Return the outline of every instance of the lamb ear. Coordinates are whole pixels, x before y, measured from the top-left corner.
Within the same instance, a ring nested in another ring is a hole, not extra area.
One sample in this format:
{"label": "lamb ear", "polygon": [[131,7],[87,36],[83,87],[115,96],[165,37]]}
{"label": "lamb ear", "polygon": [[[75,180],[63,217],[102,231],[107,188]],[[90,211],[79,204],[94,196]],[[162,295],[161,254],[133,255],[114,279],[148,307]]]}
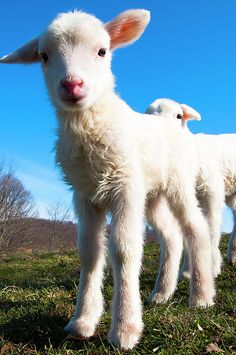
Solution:
{"label": "lamb ear", "polygon": [[189,106],[184,104],[180,104],[181,107],[183,111],[183,115],[182,120],[186,121],[187,120],[195,120],[199,121],[201,120],[201,116],[196,110]]}
{"label": "lamb ear", "polygon": [[31,63],[38,62],[40,59],[38,53],[38,42],[39,42],[38,38],[35,38],[23,46],[17,49],[13,52],[1,58],[0,59],[0,63],[4,63],[8,64],[15,63],[29,64]]}
{"label": "lamb ear", "polygon": [[122,13],[115,18],[111,21],[105,24],[105,28],[110,36],[110,49],[114,49],[131,43],[138,39],[144,31],[150,20],[150,12],[146,10],[140,9],[135,9],[133,10],[129,10]]}

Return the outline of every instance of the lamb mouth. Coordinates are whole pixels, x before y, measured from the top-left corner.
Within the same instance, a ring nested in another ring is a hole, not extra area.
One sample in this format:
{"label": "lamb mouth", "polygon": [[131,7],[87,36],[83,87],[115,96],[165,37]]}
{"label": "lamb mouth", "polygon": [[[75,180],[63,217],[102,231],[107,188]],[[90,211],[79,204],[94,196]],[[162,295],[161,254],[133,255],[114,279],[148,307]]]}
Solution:
{"label": "lamb mouth", "polygon": [[80,95],[82,96],[74,97],[70,96],[66,97],[61,97],[60,100],[64,103],[68,104],[73,105],[81,103],[81,101],[87,96],[83,95]]}

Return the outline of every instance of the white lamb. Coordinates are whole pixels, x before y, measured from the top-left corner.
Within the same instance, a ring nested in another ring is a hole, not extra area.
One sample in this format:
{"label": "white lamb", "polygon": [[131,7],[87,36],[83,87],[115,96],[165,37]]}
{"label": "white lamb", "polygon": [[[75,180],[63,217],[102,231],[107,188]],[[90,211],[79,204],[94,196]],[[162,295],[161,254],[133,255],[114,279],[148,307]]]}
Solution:
{"label": "white lamb", "polygon": [[[199,159],[199,175],[198,182],[196,186],[198,197],[201,205],[208,219],[211,231],[212,245],[213,270],[215,277],[220,271],[221,259],[219,249],[218,250],[221,230],[221,216],[223,205],[222,196],[222,186],[224,186],[226,202],[233,210],[236,217],[236,155],[235,151],[236,145],[236,135],[220,135],[216,136],[208,135],[196,134],[196,143],[198,147]],[[170,298],[175,288],[177,280],[177,264],[180,259],[180,251],[182,246],[181,233],[178,223],[171,212],[164,198],[162,202],[163,206],[159,207],[160,211],[160,215],[156,217],[159,222],[156,228],[160,235],[159,237],[161,246],[161,260],[159,272],[153,292],[149,297],[149,301],[163,302]],[[189,132],[187,128],[187,120],[194,119],[200,120],[200,115],[192,108],[169,99],[156,99],[148,108],[145,112],[169,119],[170,124],[175,120],[179,119],[183,128]],[[236,258],[236,241],[235,234],[236,228],[234,225],[228,248],[228,260],[233,263]],[[189,262],[186,253],[182,270],[186,277],[189,273]],[[221,188],[219,195],[219,190],[212,191],[211,184],[214,175],[214,186]],[[226,142],[230,149],[226,149]],[[175,238],[175,244],[173,245],[173,238]],[[234,145],[232,147],[232,141],[234,141]],[[219,155],[219,150],[222,151]],[[178,240],[179,245],[176,244]],[[165,222],[169,219],[168,223]]]}
{"label": "white lamb", "polygon": [[[147,108],[146,113],[150,114],[159,115],[165,116],[170,118],[179,119],[183,128],[189,131],[187,124],[189,120],[201,120],[200,114],[195,110],[189,106],[184,104],[180,104],[173,100],[165,98],[160,98],[162,99],[157,99]],[[236,263],[236,194],[230,194],[226,192],[225,201],[228,206],[232,209],[233,213],[234,221],[234,225],[228,245],[227,255],[228,259],[228,262],[232,264]],[[233,135],[229,135],[229,140],[228,144],[231,144],[232,136],[235,140],[235,144],[230,146],[231,152],[230,156],[223,158],[226,160],[234,159],[235,154],[234,149],[236,146],[236,134]],[[227,135],[217,135],[217,144],[224,144],[225,139],[227,139]],[[234,174],[234,177],[236,174],[236,168],[232,165],[230,176]],[[223,176],[226,176],[225,182],[228,186],[228,179],[232,179],[229,176],[228,178],[225,172]],[[197,139],[201,139],[202,134],[196,134]],[[216,156],[211,158],[214,160],[219,158]],[[205,136],[211,137],[211,135],[207,135]],[[224,137],[223,139],[220,137]]]}
{"label": "white lamb", "polygon": [[78,238],[81,267],[79,289],[75,313],[65,330],[75,337],[89,337],[93,335],[103,310],[102,283],[105,258],[105,240],[104,236],[105,214],[107,210],[112,214],[112,235],[109,239],[109,249],[114,275],[114,291],[111,329],[109,335],[110,340],[122,349],[130,349],[138,342],[143,328],[139,287],[139,276],[143,246],[143,220],[146,203],[150,222],[155,225],[155,213],[161,193],[166,197],[172,211],[182,227],[184,236],[188,243],[191,259],[191,281],[190,306],[212,306],[215,293],[211,265],[204,261],[210,259],[210,242],[209,229],[195,197],[195,182],[197,178],[197,152],[191,135],[185,134],[178,124],[169,125],[167,120],[136,113],[114,93],[114,80],[110,67],[112,50],[133,42],[140,37],[149,21],[149,12],[144,10],[130,10],[121,14],[113,20],[104,24],[93,16],[82,12],[72,12],[59,15],[49,26],[43,34],[12,53],[0,59],[1,63],[24,63],[41,62],[49,94],[56,109],[58,120],[58,137],[56,145],[56,159],[63,172],[65,181],[73,188],[75,207],[80,220]]}
{"label": "white lamb", "polygon": [[145,113],[148,114],[165,116],[167,118],[174,119],[174,120],[178,119],[181,124],[183,128],[187,129],[187,122],[190,120],[195,120],[200,121],[201,119],[201,115],[195,110],[191,107],[185,104],[180,104],[177,102],[173,100],[165,98],[160,98],[155,100],[152,104],[150,104]]}

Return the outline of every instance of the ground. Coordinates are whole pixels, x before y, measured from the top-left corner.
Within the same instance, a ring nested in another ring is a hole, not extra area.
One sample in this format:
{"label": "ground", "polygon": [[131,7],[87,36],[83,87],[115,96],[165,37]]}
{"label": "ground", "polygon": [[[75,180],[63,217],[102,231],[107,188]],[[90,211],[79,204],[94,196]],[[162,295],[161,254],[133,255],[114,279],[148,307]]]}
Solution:
{"label": "ground", "polygon": [[[110,306],[112,295],[112,281],[111,272],[108,267],[106,272],[104,292],[106,304],[105,311],[95,336],[89,340],[78,341],[67,340],[63,332],[63,328],[73,313],[76,299],[76,288],[79,272],[79,260],[75,252],[52,254],[38,254],[2,256],[0,260],[0,354],[95,354],[124,354],[111,345],[107,339],[110,322]],[[171,301],[164,305],[144,305],[143,309],[145,326],[142,338],[138,346],[128,354],[200,354],[215,353],[236,354],[236,267],[227,264],[225,256],[227,238],[223,237],[222,250],[224,257],[224,266],[221,274],[217,279],[217,294],[215,306],[208,309],[188,309],[189,282],[185,281],[180,282],[176,293]],[[153,242],[145,246],[142,275],[140,284],[143,302],[154,285],[156,271],[158,267],[159,248],[157,244]]]}

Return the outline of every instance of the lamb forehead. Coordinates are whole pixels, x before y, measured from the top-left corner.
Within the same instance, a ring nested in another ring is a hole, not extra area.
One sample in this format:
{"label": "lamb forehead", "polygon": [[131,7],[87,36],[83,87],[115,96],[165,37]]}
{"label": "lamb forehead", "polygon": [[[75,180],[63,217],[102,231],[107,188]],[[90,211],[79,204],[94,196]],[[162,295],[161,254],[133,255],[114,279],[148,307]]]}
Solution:
{"label": "lamb forehead", "polygon": [[178,112],[182,112],[182,110],[180,106],[176,101],[169,99],[158,99],[152,103],[152,107],[158,111],[160,113],[167,113]]}
{"label": "lamb forehead", "polygon": [[76,45],[80,43],[84,44],[88,44],[88,43],[101,45],[109,47],[110,40],[109,35],[105,29],[103,23],[98,19],[94,16],[81,11],[76,11],[72,12],[64,13],[58,15],[54,21],[49,25],[44,37],[56,40],[58,43],[62,42],[74,45]]}

